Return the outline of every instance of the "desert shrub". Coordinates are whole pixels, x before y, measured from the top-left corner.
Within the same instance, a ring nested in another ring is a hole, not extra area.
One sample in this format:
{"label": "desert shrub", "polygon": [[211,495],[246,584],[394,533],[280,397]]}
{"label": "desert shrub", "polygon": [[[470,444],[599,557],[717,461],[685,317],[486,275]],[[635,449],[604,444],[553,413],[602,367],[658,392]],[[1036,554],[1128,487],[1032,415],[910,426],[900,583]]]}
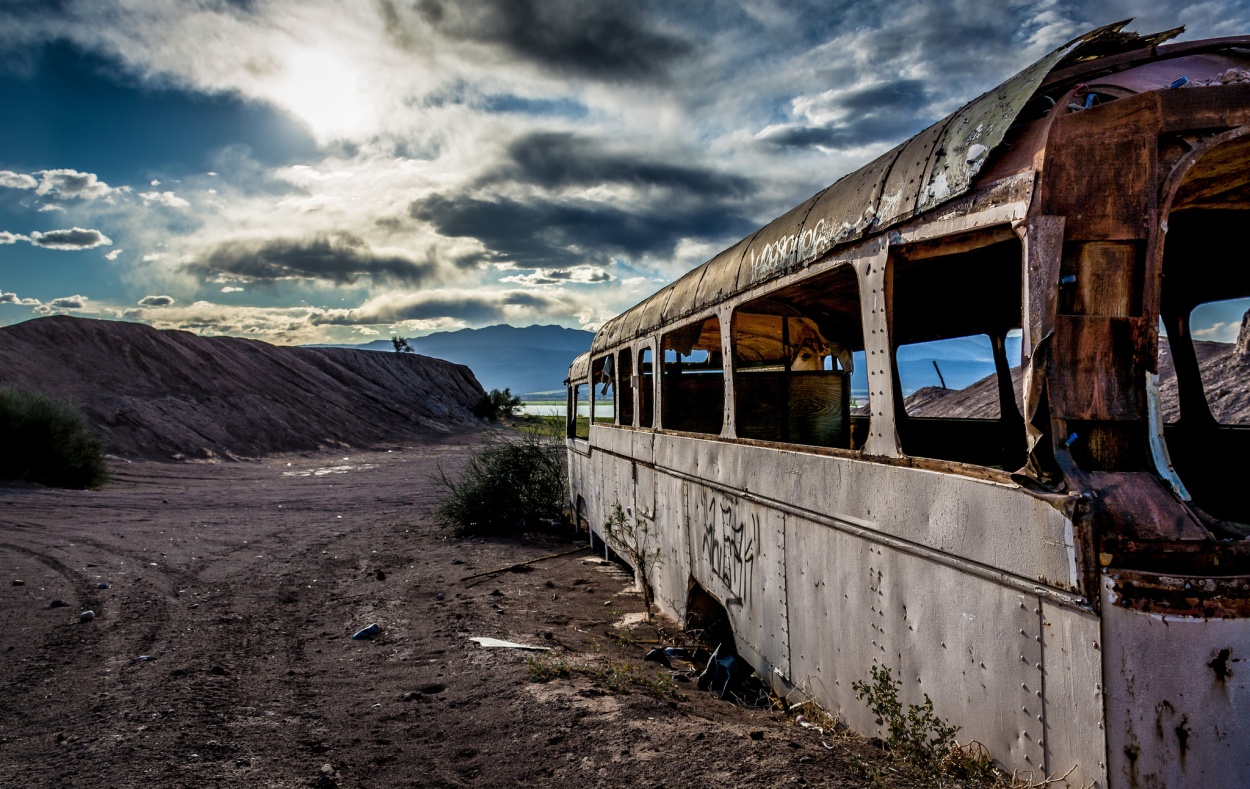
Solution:
{"label": "desert shrub", "polygon": [[473,407],[473,412],[475,416],[497,422],[499,418],[510,418],[514,415],[515,409],[522,405],[521,397],[512,395],[508,387],[503,390],[492,389],[489,393],[485,393]]}
{"label": "desert shrub", "polygon": [[935,714],[932,699],[925,693],[923,704],[908,704],[905,709],[898,696],[902,682],[893,678],[890,668],[873,665],[871,669],[871,681],[858,681],[851,683],[856,697],[864,701],[876,718],[877,725],[886,727],[888,735],[886,740],[893,758],[924,770],[933,770],[957,777],[983,782],[994,781],[995,773],[992,760],[984,746],[974,742],[962,747],[954,737],[959,729]]}
{"label": "desert shrub", "polygon": [[433,512],[435,520],[459,534],[507,534],[529,526],[537,526],[540,521],[560,519],[563,514],[566,485],[565,461],[563,441],[557,432],[544,428],[529,428],[521,430],[500,430],[489,433],[482,445],[472,451],[468,462],[458,478],[452,478],[440,467],[434,481],[446,489],[446,496]]}
{"label": "desert shrub", "polygon": [[70,403],[38,393],[7,386],[0,386],[0,478],[18,480],[65,488],[92,488],[101,486],[108,478],[101,440],[90,433],[82,416]]}

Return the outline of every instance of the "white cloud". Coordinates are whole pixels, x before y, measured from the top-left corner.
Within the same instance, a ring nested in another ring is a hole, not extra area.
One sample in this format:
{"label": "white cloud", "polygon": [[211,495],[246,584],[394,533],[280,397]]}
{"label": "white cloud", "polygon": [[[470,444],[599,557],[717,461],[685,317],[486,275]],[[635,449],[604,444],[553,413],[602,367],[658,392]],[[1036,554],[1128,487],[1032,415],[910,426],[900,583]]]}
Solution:
{"label": "white cloud", "polygon": [[110,261],[115,261],[125,251],[119,248],[111,251],[105,254],[105,258]]}
{"label": "white cloud", "polygon": [[191,204],[186,200],[176,196],[174,192],[170,191],[158,192],[152,191],[148,192],[139,193],[139,197],[143,200],[145,204],[155,203],[169,207],[178,208],[185,208]]}
{"label": "white cloud", "polygon": [[227,293],[242,292],[246,289],[243,287],[226,285],[221,288],[221,293]]}
{"label": "white cloud", "polygon": [[81,172],[71,169],[54,169],[37,172],[42,177],[35,193],[49,198],[92,200],[106,197],[130,190],[126,187],[115,189],[99,179],[95,174]]}
{"label": "white cloud", "polygon": [[87,309],[88,297],[81,295],[56,298],[35,307],[35,312],[42,315],[65,314],[71,311],[81,311]]}
{"label": "white cloud", "polygon": [[148,295],[139,300],[138,305],[144,307],[156,307],[158,308],[169,307],[175,304],[177,300],[167,295]]}
{"label": "white cloud", "polygon": [[17,173],[5,170],[0,170],[0,187],[25,190],[37,188],[38,181],[30,175]]}
{"label": "white cloud", "polygon": [[38,299],[28,298],[19,298],[16,293],[6,292],[0,292],[0,304],[9,304],[27,306],[38,306],[42,303]]}
{"label": "white cloud", "polygon": [[88,249],[100,246],[113,244],[112,240],[97,230],[74,227],[70,229],[53,230],[45,232],[33,231],[29,240],[32,245],[58,250],[75,250]]}
{"label": "white cloud", "polygon": [[6,231],[0,231],[0,245],[13,244],[19,241],[30,241],[29,237],[24,235],[16,234]]}

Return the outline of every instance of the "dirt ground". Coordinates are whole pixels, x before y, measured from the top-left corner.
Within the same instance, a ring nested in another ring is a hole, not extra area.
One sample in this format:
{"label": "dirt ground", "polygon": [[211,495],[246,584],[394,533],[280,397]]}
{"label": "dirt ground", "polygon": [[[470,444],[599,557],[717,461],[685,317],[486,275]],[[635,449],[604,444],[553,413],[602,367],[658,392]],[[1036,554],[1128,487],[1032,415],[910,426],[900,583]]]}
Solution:
{"label": "dirt ground", "polygon": [[[467,439],[365,452],[274,456],[260,461],[209,465],[114,461],[115,480],[101,491],[79,492],[0,482],[0,787],[349,787],[567,785],[616,786],[860,786],[899,783],[877,749],[851,738],[800,727],[787,715],[723,702],[663,667],[641,659],[655,643],[680,643],[675,624],[617,626],[643,607],[625,571],[584,550],[474,582],[465,576],[579,547],[560,539],[490,540],[450,538],[425,516],[441,493],[429,480],[439,463],[452,468],[465,457]],[[480,635],[552,648],[551,654],[484,647],[469,639]],[[570,674],[534,682],[534,661],[555,673],[562,660]],[[382,630],[375,640],[354,640],[351,634],[375,622]]]}

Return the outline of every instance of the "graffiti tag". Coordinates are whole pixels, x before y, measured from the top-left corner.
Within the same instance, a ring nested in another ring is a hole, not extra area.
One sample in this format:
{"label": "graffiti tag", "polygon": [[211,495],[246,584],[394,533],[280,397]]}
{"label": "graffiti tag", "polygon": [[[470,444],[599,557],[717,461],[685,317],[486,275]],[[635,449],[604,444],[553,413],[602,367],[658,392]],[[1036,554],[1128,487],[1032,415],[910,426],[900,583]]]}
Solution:
{"label": "graffiti tag", "polygon": [[720,580],[738,602],[749,603],[754,586],[754,576],[761,531],[760,517],[752,512],[746,519],[738,518],[733,502],[705,492],[702,497],[702,530],[701,553],[707,558],[712,574]]}

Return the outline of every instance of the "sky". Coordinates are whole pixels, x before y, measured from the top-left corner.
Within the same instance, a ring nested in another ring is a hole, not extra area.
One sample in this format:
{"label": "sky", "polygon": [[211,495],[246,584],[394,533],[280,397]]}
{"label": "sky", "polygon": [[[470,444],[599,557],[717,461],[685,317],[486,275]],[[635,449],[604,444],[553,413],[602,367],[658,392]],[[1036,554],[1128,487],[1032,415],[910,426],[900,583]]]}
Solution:
{"label": "sky", "polygon": [[924,1],[690,0],[607,2],[575,0],[0,0],[0,326],[51,313],[136,321],[210,335],[246,336],[278,343],[349,343],[495,324],[552,324],[590,330],[1083,31],[1132,16],[1139,34],[1187,25],[1181,40],[1250,33],[1250,3],[1161,0]]}

